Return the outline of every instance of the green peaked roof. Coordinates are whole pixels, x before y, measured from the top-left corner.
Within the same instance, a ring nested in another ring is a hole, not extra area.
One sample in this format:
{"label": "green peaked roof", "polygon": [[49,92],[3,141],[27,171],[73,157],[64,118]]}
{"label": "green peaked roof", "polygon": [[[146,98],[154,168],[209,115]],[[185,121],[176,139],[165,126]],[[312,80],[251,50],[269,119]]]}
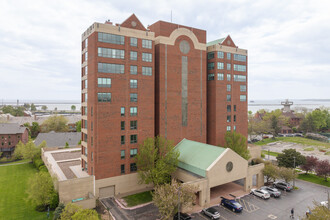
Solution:
{"label": "green peaked roof", "polygon": [[207,43],[207,47],[210,46],[217,44],[221,44],[226,38],[220,38],[222,39],[215,40]]}
{"label": "green peaked roof", "polygon": [[206,171],[209,166],[227,149],[225,148],[219,147],[198,142],[185,139],[184,138],[181,142],[176,145],[175,149],[177,149],[180,153],[178,167],[203,177],[206,177]]}

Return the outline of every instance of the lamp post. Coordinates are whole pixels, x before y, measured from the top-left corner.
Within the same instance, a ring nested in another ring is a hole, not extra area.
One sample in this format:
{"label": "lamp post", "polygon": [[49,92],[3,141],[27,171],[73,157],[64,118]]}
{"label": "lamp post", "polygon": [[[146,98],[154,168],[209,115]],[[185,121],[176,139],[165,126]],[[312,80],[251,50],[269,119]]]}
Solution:
{"label": "lamp post", "polygon": [[295,156],[293,157],[294,161],[294,171],[293,169],[294,174],[293,185],[293,189],[295,189],[295,159],[296,157]]}
{"label": "lamp post", "polygon": [[179,186],[178,191],[178,219],[180,220],[180,192],[181,186]]}

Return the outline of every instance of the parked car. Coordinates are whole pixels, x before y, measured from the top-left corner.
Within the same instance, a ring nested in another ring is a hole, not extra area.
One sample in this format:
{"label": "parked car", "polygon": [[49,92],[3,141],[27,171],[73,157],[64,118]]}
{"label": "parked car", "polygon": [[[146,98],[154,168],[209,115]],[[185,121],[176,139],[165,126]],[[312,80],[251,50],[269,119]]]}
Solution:
{"label": "parked car", "polygon": [[261,189],[267,191],[270,195],[271,197],[278,198],[281,196],[281,192],[277,189],[272,187],[264,186],[259,189]]}
{"label": "parked car", "polygon": [[191,220],[191,218],[188,214],[184,213],[181,213],[180,211],[180,219],[178,213],[175,214],[173,220]]}
{"label": "parked car", "polygon": [[237,201],[228,199],[223,197],[221,197],[222,199],[220,203],[221,205],[226,207],[234,212],[240,212],[244,209],[243,208]]}
{"label": "parked car", "polygon": [[294,137],[294,135],[292,134],[287,134],[286,137]]}
{"label": "parked car", "polygon": [[293,136],[300,137],[304,137],[303,134],[299,133],[297,133]]}
{"label": "parked car", "polygon": [[265,199],[265,200],[270,198],[270,194],[266,191],[264,190],[253,189],[251,190],[251,194],[252,194],[261,198]]}
{"label": "parked car", "polygon": [[284,137],[284,135],[282,134],[278,134],[278,137]]}
{"label": "parked car", "polygon": [[202,213],[212,219],[218,219],[220,218],[220,214],[215,208],[211,207],[209,208],[204,209],[203,208]]}
{"label": "parked car", "polygon": [[288,191],[291,191],[293,188],[291,184],[283,181],[277,181],[273,183],[273,186],[280,189]]}

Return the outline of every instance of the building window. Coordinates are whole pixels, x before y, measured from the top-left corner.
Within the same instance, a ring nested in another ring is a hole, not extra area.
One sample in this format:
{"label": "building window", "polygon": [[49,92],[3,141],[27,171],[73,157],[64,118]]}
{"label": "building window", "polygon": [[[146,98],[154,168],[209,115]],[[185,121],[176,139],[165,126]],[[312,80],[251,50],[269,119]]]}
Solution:
{"label": "building window", "polygon": [[231,64],[227,64],[227,70],[231,70]]}
{"label": "building window", "polygon": [[137,66],[132,66],[131,64],[130,69],[130,74],[135,75],[137,74]]}
{"label": "building window", "polygon": [[87,158],[88,154],[87,149],[85,146],[84,150],[84,154]]}
{"label": "building window", "polygon": [[2,147],[4,145],[3,141],[2,143]]}
{"label": "building window", "polygon": [[111,58],[120,59],[124,59],[125,53],[125,51],[124,50],[116,49],[106,48],[98,47],[98,56],[101,57]]}
{"label": "building window", "polygon": [[137,93],[130,93],[130,102],[137,102]]}
{"label": "building window", "polygon": [[125,165],[123,163],[121,166],[121,174],[125,174]]}
{"label": "building window", "polygon": [[143,48],[152,49],[152,41],[150,40],[142,39],[142,46]]}
{"label": "building window", "polygon": [[236,115],[234,115],[233,118],[234,122],[236,122]]}
{"label": "building window", "polygon": [[231,126],[227,126],[227,130],[226,128],[227,132],[231,131]]}
{"label": "building window", "polygon": [[111,78],[98,78],[98,87],[104,87],[111,88]]}
{"label": "building window", "polygon": [[241,82],[246,82],[246,76],[244,75],[234,75],[234,81]]}
{"label": "building window", "polygon": [[152,62],[152,54],[150,53],[142,53],[142,61],[148,62]]}
{"label": "building window", "polygon": [[131,158],[136,156],[137,154],[137,149],[136,148],[134,149],[130,149],[130,156]]}
{"label": "building window", "polygon": [[84,57],[86,62],[88,59],[88,52],[85,52]]}
{"label": "building window", "polygon": [[218,73],[217,75],[217,79],[220,80],[224,80],[224,74],[222,73]]}
{"label": "building window", "polygon": [[125,40],[124,36],[117,35],[105,33],[99,32],[98,35],[98,41],[101,42],[109,43],[114,44],[124,45],[124,40]]}
{"label": "building window", "polygon": [[130,88],[137,88],[137,80],[135,80],[131,79],[130,82]]}
{"label": "building window", "polygon": [[227,81],[231,81],[231,74],[227,74]]}
{"label": "building window", "polygon": [[224,53],[220,51],[217,52],[218,58],[224,58]]}
{"label": "building window", "polygon": [[152,67],[142,67],[142,75],[146,75],[151,76],[152,74]]}
{"label": "building window", "polygon": [[231,105],[227,105],[227,112],[231,112]]}
{"label": "building window", "polygon": [[231,116],[229,116],[231,115],[227,116],[227,122],[231,122]]}
{"label": "building window", "polygon": [[86,93],[84,93],[84,102],[87,102],[88,100],[88,94]]}
{"label": "building window", "polygon": [[227,59],[230,60],[231,60],[231,53],[228,53],[227,51]]}
{"label": "building window", "polygon": [[98,93],[98,102],[111,102],[111,93]]}
{"label": "building window", "polygon": [[121,150],[121,159],[124,159],[125,157],[125,150]]}
{"label": "building window", "polygon": [[84,45],[86,49],[88,46],[88,38],[86,38],[85,41],[85,45]]}
{"label": "building window", "polygon": [[234,105],[234,112],[236,112],[236,105]]}
{"label": "building window", "polygon": [[137,60],[137,52],[135,51],[130,51],[130,60]]}
{"label": "building window", "polygon": [[132,144],[137,143],[137,135],[130,135],[130,143]]}
{"label": "building window", "polygon": [[237,61],[246,62],[246,56],[245,55],[235,54],[234,55],[234,60]]}
{"label": "building window", "polygon": [[227,84],[227,92],[230,92],[231,90],[231,85],[229,84]]}
{"label": "building window", "polygon": [[93,122],[91,122],[91,131],[93,131]]}
{"label": "building window", "polygon": [[214,74],[208,74],[208,79],[209,81],[214,80]]}
{"label": "building window", "polygon": [[207,66],[208,70],[210,70],[214,69],[214,63],[212,62],[210,63],[208,63]]}
{"label": "building window", "polygon": [[125,143],[125,136],[123,134],[121,137],[121,145],[124,145]]}
{"label": "building window", "polygon": [[231,95],[227,95],[227,101],[231,101]]}
{"label": "building window", "polygon": [[246,72],[246,65],[242,65],[234,64],[234,71]]}
{"label": "building window", "polygon": [[217,62],[217,69],[224,69],[224,63],[220,62]]}
{"label": "building window", "polygon": [[121,130],[125,130],[125,121],[121,121]]}
{"label": "building window", "polygon": [[87,79],[85,80],[84,81],[84,88],[87,89],[88,87],[88,83]]}
{"label": "building window", "polygon": [[88,66],[86,64],[85,69],[85,75],[89,74],[88,73]]}
{"label": "building window", "polygon": [[136,120],[134,121],[130,121],[130,129],[132,130],[136,130],[137,128],[137,121]]}
{"label": "building window", "polygon": [[137,168],[136,163],[131,163],[130,166],[130,172],[136,172],[137,170]]}
{"label": "building window", "polygon": [[9,147],[11,144],[11,142],[8,142]]}
{"label": "building window", "polygon": [[126,67],[122,64],[118,64],[102,63],[98,63],[98,72],[105,73],[113,73],[124,74],[125,68]]}
{"label": "building window", "polygon": [[125,107],[121,107],[121,116],[125,116]]}
{"label": "building window", "polygon": [[246,101],[246,95],[240,95],[240,101]]}
{"label": "building window", "polygon": [[235,124],[233,128],[234,130],[235,132],[236,130],[236,126]]}
{"label": "building window", "polygon": [[214,52],[209,52],[207,55],[207,59],[213,59],[214,57]]}
{"label": "building window", "polygon": [[91,107],[91,116],[93,116],[93,107]]}
{"label": "building window", "polygon": [[137,47],[137,38],[135,38],[131,37],[130,40],[130,45],[136,47]]}
{"label": "building window", "polygon": [[240,91],[242,92],[246,92],[246,85],[240,85]]}
{"label": "building window", "polygon": [[130,107],[130,116],[137,116],[137,107]]}

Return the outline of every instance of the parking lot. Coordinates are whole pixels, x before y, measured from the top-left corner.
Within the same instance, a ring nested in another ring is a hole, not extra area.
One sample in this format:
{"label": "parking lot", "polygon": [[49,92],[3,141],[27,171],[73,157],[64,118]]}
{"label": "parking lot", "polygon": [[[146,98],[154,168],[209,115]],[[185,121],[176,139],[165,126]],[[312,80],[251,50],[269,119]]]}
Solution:
{"label": "parking lot", "polygon": [[[230,210],[224,207],[220,206],[214,206],[220,213],[221,216],[220,219],[225,220],[232,220],[241,219],[248,220],[271,219],[289,219],[291,207],[295,209],[295,220],[299,216],[305,216],[305,213],[308,208],[313,206],[313,202],[314,200],[318,202],[326,200],[327,196],[326,192],[330,189],[330,188],[306,182],[297,180],[296,185],[299,189],[292,192],[285,192],[281,190],[282,194],[280,198],[271,198],[267,200],[262,199],[253,195],[247,195],[242,198],[236,199],[243,207],[242,213],[234,213]],[[191,215],[196,219],[209,219],[208,217],[200,213],[195,213]],[[220,197],[219,200],[220,203]]]}

